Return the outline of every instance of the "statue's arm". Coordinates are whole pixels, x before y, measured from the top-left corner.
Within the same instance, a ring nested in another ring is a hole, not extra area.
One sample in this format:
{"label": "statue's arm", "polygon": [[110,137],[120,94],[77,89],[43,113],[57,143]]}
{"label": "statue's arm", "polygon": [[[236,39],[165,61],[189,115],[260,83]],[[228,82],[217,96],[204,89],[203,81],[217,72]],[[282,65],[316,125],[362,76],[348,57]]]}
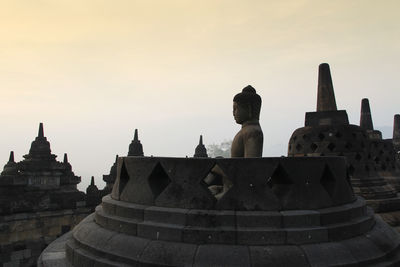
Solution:
{"label": "statue's arm", "polygon": [[252,135],[254,136],[250,136],[245,140],[244,151],[244,156],[245,158],[252,157],[262,157],[263,143],[263,136],[261,135]]}

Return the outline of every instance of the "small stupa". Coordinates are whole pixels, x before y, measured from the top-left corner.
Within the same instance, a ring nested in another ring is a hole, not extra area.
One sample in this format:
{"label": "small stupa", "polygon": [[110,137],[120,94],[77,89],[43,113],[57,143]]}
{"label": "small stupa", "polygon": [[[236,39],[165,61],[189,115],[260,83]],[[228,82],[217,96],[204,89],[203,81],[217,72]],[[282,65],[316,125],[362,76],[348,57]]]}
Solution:
{"label": "small stupa", "polygon": [[195,152],[194,157],[202,158],[206,158],[208,157],[207,152],[207,150],[203,143],[203,137],[204,136],[200,135],[199,143],[195,149]]}
{"label": "small stupa", "polygon": [[143,151],[143,147],[139,139],[138,138],[138,131],[139,130],[135,129],[134,138],[129,146],[128,156],[142,156],[144,155]]}
{"label": "small stupa", "polygon": [[[110,170],[109,174],[105,175],[103,175],[103,181],[107,182],[106,183],[106,185],[101,191],[101,195],[105,196],[111,192],[117,176],[117,169],[118,155],[116,155],[115,160]],[[128,154],[127,156],[139,157],[143,157],[144,155],[143,151],[143,147],[139,139],[138,134],[138,129],[135,129],[134,134],[134,138],[132,141],[129,146]]]}

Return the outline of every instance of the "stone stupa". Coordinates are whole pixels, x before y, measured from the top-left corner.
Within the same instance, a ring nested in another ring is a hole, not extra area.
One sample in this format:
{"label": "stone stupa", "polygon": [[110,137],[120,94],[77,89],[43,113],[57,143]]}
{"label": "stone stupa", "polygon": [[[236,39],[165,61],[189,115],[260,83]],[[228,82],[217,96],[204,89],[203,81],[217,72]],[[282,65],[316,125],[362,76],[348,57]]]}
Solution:
{"label": "stone stupa", "polygon": [[289,141],[288,156],[293,157],[316,156],[344,156],[346,160],[348,175],[355,193],[357,195],[364,197],[369,205],[389,223],[394,226],[400,225],[400,200],[394,187],[387,182],[378,171],[371,150],[372,140],[381,138],[380,132],[373,130],[372,121],[368,115],[370,111],[366,101],[363,102],[363,110],[361,118],[362,127],[350,124],[345,110],[337,110],[330,70],[328,64],[324,63],[319,66],[317,108],[317,112],[307,112],[305,116],[305,126],[294,131]]}
{"label": "stone stupa", "polygon": [[374,129],[373,124],[372,117],[370,109],[369,100],[365,97],[362,101],[360,121],[360,127],[364,128],[367,132],[367,135],[369,139],[369,150],[368,156],[372,161],[374,165],[373,167],[378,173],[381,176],[391,185],[399,192],[400,188],[400,172],[399,167],[396,161],[396,153],[392,139],[383,139],[380,131]]}
{"label": "stone stupa", "polygon": [[77,190],[77,185],[81,179],[73,173],[66,154],[63,162],[56,161],[56,155],[51,153],[50,144],[44,135],[43,124],[40,122],[38,135],[32,143],[28,154],[24,156],[24,160],[15,163],[13,151],[11,151],[9,159],[0,176],[0,250],[1,254],[0,263],[4,266],[36,266],[37,259],[44,248],[56,238],[69,231],[84,218],[91,213],[91,209],[86,206],[85,194]]}
{"label": "stone stupa", "polygon": [[193,157],[202,158],[206,158],[208,157],[207,152],[207,150],[203,143],[203,137],[204,136],[200,135],[199,143],[195,149],[195,153]]}

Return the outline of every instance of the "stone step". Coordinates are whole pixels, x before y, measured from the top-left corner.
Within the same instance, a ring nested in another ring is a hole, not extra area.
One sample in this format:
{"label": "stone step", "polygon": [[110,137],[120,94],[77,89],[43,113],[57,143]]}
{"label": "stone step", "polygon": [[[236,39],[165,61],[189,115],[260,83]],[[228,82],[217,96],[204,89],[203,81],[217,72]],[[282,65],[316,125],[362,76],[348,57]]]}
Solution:
{"label": "stone step", "polygon": [[[128,218],[108,214],[104,212],[101,206],[97,206],[95,214],[95,219],[96,223],[105,228],[113,231],[154,240],[161,240],[190,243],[243,244],[265,245],[270,244],[301,244],[341,240],[353,237],[369,231],[374,224],[374,219],[371,212],[366,214],[362,213],[352,218],[346,216],[342,218],[347,220],[323,225],[320,224],[320,214],[312,211],[291,211],[283,212],[280,218],[284,223],[267,224],[263,224],[261,219],[258,223],[249,224],[234,218],[234,214],[225,214],[217,216],[214,214],[196,214],[196,216],[186,214],[186,220],[176,220],[174,223],[169,220],[160,222],[159,217],[144,217],[144,220]],[[275,218],[269,219],[264,214],[265,222],[271,222]],[[149,218],[157,220],[148,220]]]}
{"label": "stone step", "polygon": [[122,203],[114,200],[108,195],[103,198],[103,202],[101,206],[102,212],[108,215],[113,216],[140,221],[151,221],[161,223],[178,224],[188,226],[198,226],[207,227],[211,226],[252,227],[287,227],[310,226],[320,226],[348,221],[350,219],[363,216],[367,214],[365,200],[361,198],[357,198],[354,202],[344,205],[316,210],[299,210],[277,211],[241,211],[219,210],[205,210],[189,209],[171,208],[141,205],[130,203]]}
{"label": "stone step", "polygon": [[[114,232],[103,228],[94,222],[94,215],[90,215],[74,230],[73,237],[67,243],[67,257],[70,262],[77,263],[76,266],[85,266],[81,263],[89,264],[87,266],[148,266],[187,266],[219,266],[223,263],[227,266],[280,266],[310,266],[323,266],[327,261],[333,266],[398,266],[393,264],[399,263],[399,259],[396,253],[399,249],[400,241],[399,237],[393,234],[393,230],[385,226],[379,217],[375,226],[367,233],[338,242],[325,242],[297,245],[286,244],[282,245],[232,245],[210,244],[192,244],[148,239]],[[222,260],[218,255],[224,255]],[[281,253],[286,253],[286,257]]]}

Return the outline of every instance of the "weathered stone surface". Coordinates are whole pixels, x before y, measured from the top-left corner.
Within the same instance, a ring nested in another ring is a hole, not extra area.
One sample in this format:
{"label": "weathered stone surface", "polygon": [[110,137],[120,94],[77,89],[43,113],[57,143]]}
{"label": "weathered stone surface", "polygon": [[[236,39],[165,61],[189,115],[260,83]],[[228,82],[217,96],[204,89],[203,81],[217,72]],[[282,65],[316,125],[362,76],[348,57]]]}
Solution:
{"label": "weathered stone surface", "polygon": [[170,177],[171,181],[161,193],[157,197],[156,204],[160,206],[190,208],[212,208],[214,204],[215,200],[214,198],[205,186],[201,186],[202,181],[207,175],[213,167],[214,163],[212,160],[194,159],[188,159],[184,161],[180,159],[161,159],[161,164],[169,177]]}
{"label": "weathered stone surface", "polygon": [[337,110],[335,98],[332,81],[329,65],[327,63],[323,63],[319,65],[319,67],[318,88],[317,101],[317,112],[320,111],[335,111]]}
{"label": "weathered stone surface", "polygon": [[[200,245],[197,250],[194,262],[194,266],[239,266],[243,267],[247,266],[251,266],[249,251],[246,246],[238,246],[214,245]],[[223,257],[220,255],[224,255]]]}
{"label": "weathered stone surface", "polygon": [[258,227],[262,226],[267,227],[281,227],[282,225],[282,214],[278,212],[252,211],[236,211],[236,223],[237,227]]}
{"label": "weathered stone surface", "polygon": [[[349,124],[346,111],[337,111],[336,108],[331,78],[327,64],[321,64],[318,91],[318,105],[317,112],[306,113],[305,126],[294,131],[289,141],[288,155],[293,157],[326,156],[346,156],[347,173],[355,193],[367,199],[368,203],[374,208],[375,212],[395,212],[400,209],[399,199],[396,190],[400,188],[400,171],[397,166],[395,158],[395,152],[392,140],[383,140],[380,132],[373,129],[372,117],[368,99],[363,99],[359,126]],[[328,193],[341,203],[346,203],[346,198],[341,199],[343,188],[335,188],[336,180],[328,178],[338,169],[331,166],[324,184],[329,188]],[[399,225],[400,221],[391,220],[391,224]],[[320,97],[320,91],[324,93],[324,97]],[[393,219],[396,216],[385,216]],[[332,107],[326,109],[322,106]],[[321,81],[324,85],[320,87]]]}
{"label": "weathered stone surface", "polygon": [[189,244],[175,243],[170,242],[166,243],[158,241],[152,241],[147,245],[140,258],[142,262],[153,264],[165,265],[174,266],[181,266],[185,265],[190,262],[192,262],[196,252],[197,246]]}
{"label": "weathered stone surface", "polygon": [[270,246],[266,247],[258,246],[251,246],[249,247],[251,258],[252,266],[262,267],[263,266],[291,266],[306,267],[310,266],[306,257],[302,249],[296,246],[287,246]]}

